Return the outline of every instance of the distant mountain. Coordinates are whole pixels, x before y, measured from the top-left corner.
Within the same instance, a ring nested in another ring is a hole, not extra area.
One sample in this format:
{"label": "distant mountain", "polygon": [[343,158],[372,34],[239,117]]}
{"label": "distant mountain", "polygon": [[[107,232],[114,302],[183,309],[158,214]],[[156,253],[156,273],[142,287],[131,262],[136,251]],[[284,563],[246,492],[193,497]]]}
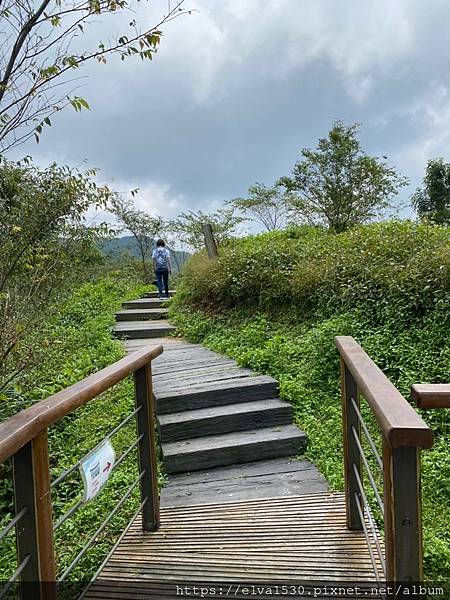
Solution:
{"label": "distant mountain", "polygon": [[[104,241],[100,245],[100,250],[106,255],[113,257],[117,257],[121,254],[127,253],[135,257],[139,258],[140,256],[139,250],[136,242],[133,236],[123,236]],[[187,252],[173,250],[169,248],[173,257],[173,261],[174,271],[178,271],[182,266],[190,254]]]}

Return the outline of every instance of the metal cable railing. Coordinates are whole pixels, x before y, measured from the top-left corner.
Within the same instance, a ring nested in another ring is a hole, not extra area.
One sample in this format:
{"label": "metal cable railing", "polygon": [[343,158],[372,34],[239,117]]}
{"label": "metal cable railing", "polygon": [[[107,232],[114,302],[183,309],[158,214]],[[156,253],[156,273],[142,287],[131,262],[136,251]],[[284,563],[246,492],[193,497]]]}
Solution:
{"label": "metal cable railing", "polygon": [[[77,554],[62,574],[60,581],[65,582],[97,539],[139,486],[140,490],[139,507],[135,517],[142,511],[142,527],[144,531],[153,531],[159,528],[159,505],[151,361],[162,353],[163,349],[160,345],[139,350],[100,371],[9,418],[0,424],[0,464],[12,457],[15,506],[21,507],[0,532],[0,543],[15,529],[16,535],[17,567],[10,579],[0,591],[0,600],[7,596],[15,582],[57,582],[54,546],[54,532],[87,501],[93,500],[111,474],[136,450],[140,472],[138,476]],[[102,455],[107,467],[102,469],[105,475],[98,479],[92,493],[85,487],[85,497],[77,502],[53,524],[52,491],[69,476],[81,467],[86,468],[86,456],[61,473],[52,482],[50,475],[50,459],[48,443],[48,428],[129,376],[133,375],[136,407],[103,439],[101,443],[115,435],[135,417],[138,434],[116,461],[111,447],[112,460],[108,461],[108,453]],[[34,591],[36,600],[47,600],[45,586],[38,586]],[[20,586],[17,593],[20,598],[28,595],[27,587]],[[25,516],[27,522],[22,526],[21,521]]]}
{"label": "metal cable railing", "polygon": [[371,470],[366,456],[358,435],[354,427],[351,428],[351,429],[356,445],[358,449],[370,483],[375,495],[377,502],[382,514],[384,514],[384,504],[381,498],[378,488]]}
{"label": "metal cable railing", "polygon": [[[343,424],[344,464],[346,495],[346,512],[347,528],[356,531],[363,531],[375,576],[389,582],[412,581],[421,581],[423,576],[422,555],[420,465],[420,451],[424,448],[430,448],[433,443],[433,433],[402,395],[351,336],[340,336],[335,339],[340,354],[341,376],[341,393]],[[381,457],[359,407],[359,398],[363,396],[372,413],[381,439],[383,449]],[[378,530],[377,521],[383,522],[385,545]],[[372,453],[380,472],[373,469]],[[373,515],[370,503],[381,512],[379,519],[377,510]],[[382,487],[377,484],[381,472],[382,478]],[[437,394],[434,390],[424,390],[429,394]],[[368,494],[370,485],[374,495]],[[366,441],[372,452],[368,453]]]}
{"label": "metal cable railing", "polygon": [[4,586],[0,592],[0,600],[7,597],[7,595],[16,581],[17,581],[25,569],[28,565],[31,559],[31,558],[28,554],[22,561],[8,581]]}
{"label": "metal cable railing", "polygon": [[[123,428],[141,409],[143,407],[138,406],[133,412],[124,419],[106,436],[102,440],[99,445],[104,441],[110,438]],[[52,489],[64,480],[80,466],[83,459],[81,459],[73,465],[61,473],[51,484]]]}
{"label": "metal cable railing", "polygon": [[364,511],[360,501],[360,496],[355,492],[354,496],[359,516],[360,517],[364,535],[366,540],[367,547],[369,552],[370,558],[376,581],[381,583],[381,578],[375,556],[373,551],[372,544],[368,534],[366,521],[364,517]]}
{"label": "metal cable railing", "polygon": [[368,429],[356,403],[353,397],[351,397],[350,400],[352,406],[358,418],[360,424],[363,430],[367,440],[372,450],[374,456],[382,472],[384,471],[383,463],[372,437]]}
{"label": "metal cable railing", "polygon": [[125,495],[121,499],[95,532],[60,577],[58,582],[63,582],[73,570],[96,539],[100,533],[101,533],[130,496],[135,488],[139,484],[146,472],[147,471],[143,470],[133,484],[129,488]]}
{"label": "metal cable railing", "polygon": [[26,514],[28,510],[28,507],[24,506],[15,516],[4,528],[0,533],[0,542],[4,541],[3,540],[16,525]]}
{"label": "metal cable railing", "polygon": [[[53,526],[53,531],[55,531],[66,521],[80,509],[83,505],[83,500],[78,500],[78,502],[58,519],[58,520]],[[111,470],[111,472],[115,471],[123,462],[129,455],[139,444],[144,437],[144,433],[140,433],[142,434],[137,438],[133,442],[116,462]],[[107,436],[103,441],[109,439]],[[135,410],[133,414],[137,414]],[[82,462],[78,461],[80,463]]]}
{"label": "metal cable railing", "polygon": [[[360,504],[363,499],[363,506],[364,510],[368,516],[368,519],[373,536],[373,543],[375,544],[377,551],[379,560],[383,567],[383,575],[386,576],[385,569],[385,561],[378,535],[378,532],[375,525],[368,500],[356,465],[353,463],[353,468],[357,483],[359,491],[355,492],[358,496]],[[370,553],[371,551],[371,545],[372,544],[368,543]],[[366,521],[362,521],[363,527]],[[375,572],[375,566],[374,569]]]}

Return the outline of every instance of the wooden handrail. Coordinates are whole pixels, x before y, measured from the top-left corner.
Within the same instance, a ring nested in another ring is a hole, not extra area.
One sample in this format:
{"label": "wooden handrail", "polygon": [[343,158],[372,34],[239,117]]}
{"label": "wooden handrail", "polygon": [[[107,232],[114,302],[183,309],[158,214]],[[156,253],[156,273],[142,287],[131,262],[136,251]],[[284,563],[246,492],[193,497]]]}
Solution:
{"label": "wooden handrail", "polygon": [[53,395],[14,415],[0,424],[0,464],[16,453],[39,434],[77,408],[82,406],[126,377],[147,364],[163,352],[163,346],[146,347],[141,350],[134,352],[111,365],[73,385]]}
{"label": "wooden handrail", "polygon": [[407,446],[428,448],[432,446],[434,437],[432,431],[414,409],[352,337],[348,336],[337,336],[336,343],[342,358],[355,380],[359,389],[369,404],[376,418],[382,433],[392,448]]}
{"label": "wooden handrail", "polygon": [[414,384],[411,389],[411,399],[416,403],[418,407],[423,409],[442,408],[450,408],[450,384]]}
{"label": "wooden handrail", "polygon": [[[420,456],[421,448],[431,448],[434,434],[413,408],[351,336],[336,337],[336,343],[340,351],[344,465],[347,523],[349,530],[366,530],[362,510],[363,502],[370,511],[364,490],[363,467],[373,488],[384,518],[384,543],[383,574],[386,581],[394,582],[405,581],[421,581],[423,576],[422,526],[421,513]],[[360,396],[365,398],[375,417],[382,436],[382,460],[360,410]],[[382,500],[361,442],[362,429],[383,474]],[[379,570],[374,563],[374,573]],[[366,535],[369,546],[371,542]]]}

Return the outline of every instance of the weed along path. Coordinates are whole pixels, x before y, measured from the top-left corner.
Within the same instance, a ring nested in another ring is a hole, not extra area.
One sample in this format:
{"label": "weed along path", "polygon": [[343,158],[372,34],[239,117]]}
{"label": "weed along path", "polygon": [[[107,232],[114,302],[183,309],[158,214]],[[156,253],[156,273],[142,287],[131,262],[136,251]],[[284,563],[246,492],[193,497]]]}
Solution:
{"label": "weed along path", "polygon": [[124,533],[85,596],[92,599],[178,597],[180,586],[201,585],[242,584],[249,582],[271,585],[297,582],[374,581],[370,551],[363,531],[350,531],[346,526],[345,494],[330,492],[325,479],[313,464],[301,455],[306,446],[306,435],[293,424],[291,405],[279,398],[277,381],[239,367],[234,361],[198,345],[168,335],[175,329],[166,321],[167,311],[153,293],[144,298],[126,303],[118,314],[115,334],[123,339],[129,354],[149,344],[162,344],[165,352],[152,362],[153,388],[163,459],[168,481],[161,493],[160,523],[156,531],[144,532],[139,514]]}

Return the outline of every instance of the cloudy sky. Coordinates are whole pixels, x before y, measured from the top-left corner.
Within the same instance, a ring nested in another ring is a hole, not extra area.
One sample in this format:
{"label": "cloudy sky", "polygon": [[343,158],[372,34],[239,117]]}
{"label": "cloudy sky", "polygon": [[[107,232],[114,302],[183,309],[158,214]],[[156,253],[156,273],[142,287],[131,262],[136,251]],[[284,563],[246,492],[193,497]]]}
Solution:
{"label": "cloudy sky", "polygon": [[[138,205],[148,211],[170,217],[185,209],[216,210],[224,200],[245,194],[247,187],[258,180],[270,185],[277,177],[289,174],[301,148],[314,146],[318,138],[325,135],[335,119],[361,123],[361,139],[367,152],[378,155],[385,154],[412,182],[402,195],[404,201],[420,182],[427,159],[440,156],[450,161],[450,0],[232,0],[185,0],[187,8],[198,9],[194,14],[177,19],[165,27],[163,41],[154,62],[112,60],[105,66],[93,64],[80,92],[89,102],[92,110],[79,114],[70,109],[58,116],[37,147],[32,141],[17,154],[32,154],[42,165],[53,160],[72,165],[86,164],[100,168],[100,180],[123,192],[139,186]],[[140,4],[138,20],[153,25],[168,5],[164,0]],[[103,24],[105,34],[118,32],[121,18],[126,25],[130,16],[122,16]]]}

